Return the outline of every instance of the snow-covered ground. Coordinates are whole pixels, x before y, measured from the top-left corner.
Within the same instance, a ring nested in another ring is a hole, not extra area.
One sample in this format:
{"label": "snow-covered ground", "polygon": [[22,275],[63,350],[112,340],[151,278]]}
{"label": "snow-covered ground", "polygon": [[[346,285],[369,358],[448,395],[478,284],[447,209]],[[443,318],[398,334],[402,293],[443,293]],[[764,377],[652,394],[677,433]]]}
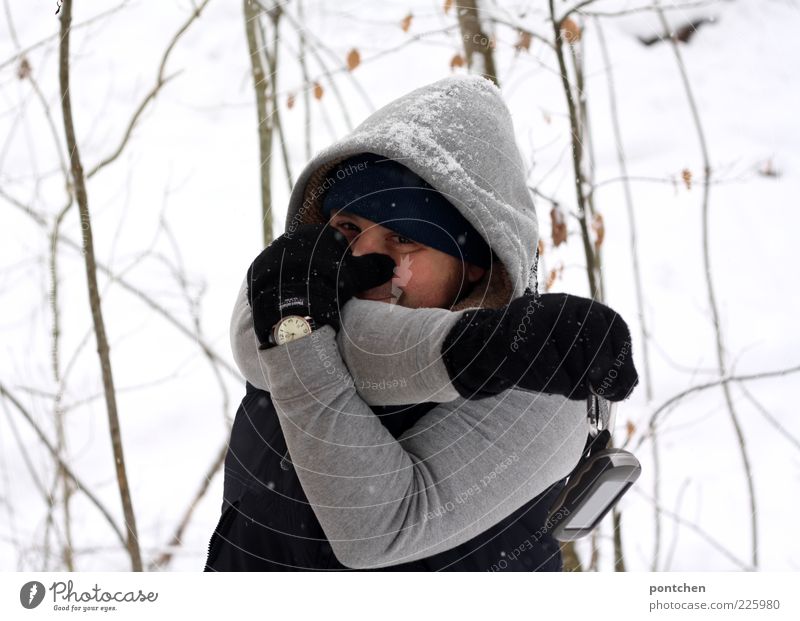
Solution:
{"label": "snow-covered ground", "polygon": [[[202,288],[202,328],[206,341],[232,365],[227,333],[230,310],[246,268],[261,248],[256,116],[240,2],[213,1],[174,48],[165,72],[175,75],[146,110],[121,158],[90,180],[88,190],[97,256],[190,327],[193,316],[168,265],[152,256],[136,262],[147,248],[185,267],[192,293]],[[730,371],[739,376],[790,368],[800,362],[800,331],[796,330],[800,178],[800,74],[799,5],[791,0],[736,0],[667,14],[674,25],[700,15],[717,17],[681,49],[706,133],[716,183],[710,192],[710,253]],[[653,411],[676,393],[716,378],[716,354],[703,265],[701,226],[702,162],[694,126],[672,50],[667,43],[644,48],[635,37],[660,30],[653,14],[637,13],[601,21],[611,59],[629,175],[641,178],[676,178],[678,183],[632,182],[650,348],[654,398],[648,403],[642,387],[618,409],[619,434],[629,420],[641,435]],[[196,344],[123,288],[100,278],[127,464],[143,551],[148,561],[167,541],[227,434],[226,425],[243,394],[243,383],[222,370],[231,401],[226,411],[215,374]],[[720,387],[692,394],[664,415],[660,436],[661,500],[664,510],[680,514],[683,525],[664,517],[660,569],[703,570],[739,568],[706,535],[747,564],[750,553],[749,509],[740,455]],[[437,0],[305,2],[306,26],[329,48],[320,52],[331,67],[357,47],[363,62],[351,75],[335,74],[353,124],[397,96],[449,74],[451,57],[461,49],[454,18]],[[163,50],[191,11],[191,2],[136,2],[72,33],[72,102],[83,166],[87,171],[116,148],[135,109],[154,83]],[[54,438],[50,395],[56,390],[50,365],[49,240],[42,227],[0,196],[0,335],[0,382],[17,396],[43,428]],[[90,401],[68,412],[69,464],[122,522],[100,377],[92,330],[81,254],[64,247],[59,256],[63,371],[77,348],[64,403]],[[518,140],[539,191],[574,209],[565,101],[553,54],[539,42],[515,57],[513,30],[497,25],[498,74],[518,131]],[[45,110],[13,62],[0,67],[0,191],[52,217],[66,202],[60,165]],[[772,427],[735,382],[730,386],[746,437],[757,489],[761,569],[800,569],[800,543],[786,528],[799,510],[800,451]],[[50,487],[53,465],[25,421],[4,399],[0,444],[0,570],[40,569],[46,507],[30,472]],[[605,219],[604,263],[608,302],[631,326],[637,367],[643,369],[623,185],[611,181],[596,190],[595,203]],[[598,182],[619,177],[606,78],[593,22],[584,31],[588,99]],[[127,569],[129,564],[97,510],[78,493],[72,504],[73,534],[79,570]],[[286,21],[280,80],[281,101],[295,92],[296,106],[281,109],[295,179],[305,164],[301,73],[293,57],[299,41]],[[1,18],[0,60],[57,32],[56,2],[8,1],[15,37]],[[170,569],[200,571],[221,504],[221,472],[197,509]],[[653,507],[645,496],[632,491],[622,504],[628,569],[649,570],[653,552]],[[793,411],[797,373],[743,384],[756,401],[797,438],[800,424]],[[52,113],[63,153],[55,37],[26,55]],[[324,98],[312,103],[313,150],[321,149],[349,129],[328,82]],[[566,266],[554,290],[588,293],[577,236],[565,246],[544,254],[543,267]],[[282,163],[274,164],[275,234],[282,232],[288,192]],[[524,3],[536,6],[521,22],[549,36],[542,2],[497,2],[513,16]],[[645,471],[636,489],[652,495],[652,458],[649,442],[637,452]],[[74,24],[108,9],[107,2],[77,2]],[[63,234],[79,242],[80,224],[74,207],[61,226]],[[645,2],[597,0],[596,11],[642,6]],[[542,236],[549,234],[549,204],[538,200]],[[694,173],[690,191],[679,181],[683,168]],[[409,11],[414,15],[407,34],[398,26]],[[758,174],[768,161],[779,176]],[[176,244],[158,226],[163,215]],[[611,568],[607,542],[600,568]],[[309,58],[311,76],[321,75],[318,63]]]}

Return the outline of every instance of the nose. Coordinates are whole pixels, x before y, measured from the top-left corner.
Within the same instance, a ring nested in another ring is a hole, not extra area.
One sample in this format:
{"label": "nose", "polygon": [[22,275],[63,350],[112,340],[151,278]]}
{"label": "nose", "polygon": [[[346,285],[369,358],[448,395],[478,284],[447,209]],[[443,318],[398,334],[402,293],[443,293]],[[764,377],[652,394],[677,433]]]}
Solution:
{"label": "nose", "polygon": [[351,249],[354,256],[359,256],[372,253],[389,254],[386,245],[386,229],[378,225],[373,225],[358,234],[351,244]]}

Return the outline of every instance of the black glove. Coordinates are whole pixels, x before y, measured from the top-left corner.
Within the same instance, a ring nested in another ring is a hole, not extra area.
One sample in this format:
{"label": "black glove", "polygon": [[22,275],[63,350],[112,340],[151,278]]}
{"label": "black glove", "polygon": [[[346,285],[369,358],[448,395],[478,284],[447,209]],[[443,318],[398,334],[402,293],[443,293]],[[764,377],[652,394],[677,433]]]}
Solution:
{"label": "black glove", "polygon": [[445,338],[442,347],[443,359],[452,383],[462,397],[474,400],[497,394],[514,386],[535,391],[562,395],[575,400],[584,400],[593,392],[611,401],[620,401],[626,398],[638,383],[638,375],[633,363],[630,332],[624,320],[612,309],[594,300],[566,294],[523,295],[501,309],[476,309],[466,311]]}
{"label": "black glove", "polygon": [[349,248],[346,237],[329,225],[300,225],[294,232],[284,234],[269,244],[253,262],[247,272],[248,294],[256,335],[262,345],[266,344],[272,328],[282,317],[290,315],[312,316],[316,328],[326,324],[338,331],[340,327],[339,308],[357,293],[376,287],[392,278],[395,262],[387,255],[374,253],[356,257]]}

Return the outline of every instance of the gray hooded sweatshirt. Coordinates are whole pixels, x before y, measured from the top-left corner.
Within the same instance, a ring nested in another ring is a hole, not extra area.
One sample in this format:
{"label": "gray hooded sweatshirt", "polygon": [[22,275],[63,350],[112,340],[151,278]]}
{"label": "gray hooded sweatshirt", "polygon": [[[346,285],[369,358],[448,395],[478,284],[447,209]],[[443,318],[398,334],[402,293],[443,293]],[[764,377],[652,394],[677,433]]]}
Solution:
{"label": "gray hooded sweatshirt", "polygon": [[[537,223],[509,113],[496,86],[480,76],[450,77],[418,89],[378,110],[345,138],[319,153],[305,168],[292,191],[287,217],[287,232],[300,224],[326,222],[320,208],[325,190],[336,181],[325,174],[342,159],[367,151],[397,160],[418,174],[449,199],[485,238],[502,262],[493,264],[469,295],[451,310],[434,308],[410,309],[381,302],[353,299],[343,305],[340,333],[325,325],[307,337],[259,352],[243,282],[230,323],[234,360],[250,383],[270,392],[293,464],[305,492],[340,563],[353,568],[372,568],[417,560],[457,546],[493,526],[571,471],[581,454],[588,432],[585,403],[560,396],[514,389],[479,401],[466,401],[454,390],[441,357],[441,342],[466,308],[500,308],[536,286]],[[396,441],[368,406],[419,403],[439,403]]]}

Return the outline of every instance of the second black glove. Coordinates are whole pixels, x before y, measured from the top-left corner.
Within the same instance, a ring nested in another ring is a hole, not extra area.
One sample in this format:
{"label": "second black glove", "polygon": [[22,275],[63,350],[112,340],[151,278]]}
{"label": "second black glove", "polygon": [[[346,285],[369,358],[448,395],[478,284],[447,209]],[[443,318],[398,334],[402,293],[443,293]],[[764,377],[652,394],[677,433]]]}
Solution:
{"label": "second black glove", "polygon": [[562,395],[574,400],[584,400],[593,392],[611,401],[624,400],[638,383],[638,375],[633,363],[630,332],[624,320],[612,309],[594,300],[561,293],[521,296],[502,309],[478,309],[463,311],[463,315],[449,332],[442,345],[442,356],[453,385],[463,397],[474,400],[497,394],[514,386],[535,391]]}

